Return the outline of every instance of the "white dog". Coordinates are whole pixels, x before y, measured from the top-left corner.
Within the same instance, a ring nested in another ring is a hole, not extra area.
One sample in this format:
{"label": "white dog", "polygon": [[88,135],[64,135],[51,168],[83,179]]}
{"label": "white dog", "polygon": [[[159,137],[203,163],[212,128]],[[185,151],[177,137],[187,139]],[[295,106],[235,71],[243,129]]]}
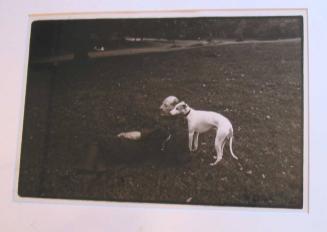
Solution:
{"label": "white dog", "polygon": [[216,129],[215,147],[217,154],[215,162],[214,162],[209,165],[215,165],[221,160],[223,155],[223,151],[226,140],[230,140],[229,141],[230,152],[233,158],[238,159],[235,155],[232,150],[233,130],[231,122],[227,118],[222,115],[215,112],[207,111],[203,111],[195,110],[190,107],[184,102],[179,102],[170,112],[171,115],[176,115],[183,114],[186,118],[188,122],[189,142],[189,147],[190,151],[195,151],[198,147],[198,137],[200,133],[204,133],[212,129]]}

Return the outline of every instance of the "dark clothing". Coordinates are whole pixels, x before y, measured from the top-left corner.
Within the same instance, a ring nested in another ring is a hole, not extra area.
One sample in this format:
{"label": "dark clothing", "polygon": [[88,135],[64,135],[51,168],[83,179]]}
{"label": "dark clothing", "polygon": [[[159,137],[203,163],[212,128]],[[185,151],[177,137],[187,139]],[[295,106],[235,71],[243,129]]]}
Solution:
{"label": "dark clothing", "polygon": [[173,162],[182,163],[190,160],[190,152],[188,146],[188,131],[187,122],[185,118],[181,116],[182,117],[176,116],[178,117],[170,117],[162,118],[160,122],[161,127],[166,128],[169,132],[171,134],[171,138],[167,143],[165,147],[165,156]]}
{"label": "dark clothing", "polygon": [[141,138],[138,140],[131,140],[114,136],[110,136],[103,138],[97,138],[89,144],[84,157],[79,165],[79,169],[91,171],[105,171],[110,164],[125,163],[137,163],[149,161],[160,163],[178,164],[183,163],[189,160],[190,156],[188,148],[188,141],[186,119],[177,117],[179,118],[167,118],[162,120],[157,127],[152,128],[148,128],[141,130]]}

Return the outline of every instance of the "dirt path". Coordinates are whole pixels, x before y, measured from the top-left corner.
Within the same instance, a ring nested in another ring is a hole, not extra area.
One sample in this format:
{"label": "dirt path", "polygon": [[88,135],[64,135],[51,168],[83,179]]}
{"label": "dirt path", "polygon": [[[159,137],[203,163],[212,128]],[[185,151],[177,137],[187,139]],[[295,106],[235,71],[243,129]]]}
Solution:
{"label": "dirt path", "polygon": [[[196,40],[176,40],[175,43],[168,42],[162,43],[157,43],[157,45],[153,47],[133,48],[120,49],[116,50],[100,51],[92,51],[87,54],[91,58],[101,58],[117,56],[130,55],[149,53],[169,52],[190,49],[194,49],[202,47],[219,46],[238,44],[251,44],[274,43],[299,42],[301,41],[301,38],[291,38],[293,39],[269,40],[260,41],[258,40],[251,40],[241,41],[227,40],[223,41],[221,40],[215,40],[211,42],[200,40],[202,41]],[[70,53],[72,54],[67,54],[63,55],[36,59],[31,62],[33,63],[48,63],[55,62],[68,61],[74,59],[74,54]]]}

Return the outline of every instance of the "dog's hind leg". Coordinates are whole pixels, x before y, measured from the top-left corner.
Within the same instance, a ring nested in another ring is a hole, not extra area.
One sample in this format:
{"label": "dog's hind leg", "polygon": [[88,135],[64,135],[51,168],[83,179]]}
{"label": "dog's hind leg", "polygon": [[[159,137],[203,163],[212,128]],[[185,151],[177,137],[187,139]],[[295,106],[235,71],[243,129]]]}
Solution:
{"label": "dog's hind leg", "polygon": [[224,148],[226,141],[226,139],[224,139],[224,142],[223,140],[221,151],[222,149],[222,153],[223,155]]}
{"label": "dog's hind leg", "polygon": [[[226,142],[226,138],[223,142],[222,147],[221,145],[222,148],[221,149],[223,154],[225,144]],[[216,160],[217,156],[218,155],[216,155],[212,157],[214,157]]]}
{"label": "dog's hind leg", "polygon": [[223,156],[223,149],[225,144],[226,138],[226,137],[225,133],[219,134],[221,133],[217,131],[216,137],[215,140],[215,147],[217,155],[215,162],[209,164],[212,166],[216,165],[222,158]]}

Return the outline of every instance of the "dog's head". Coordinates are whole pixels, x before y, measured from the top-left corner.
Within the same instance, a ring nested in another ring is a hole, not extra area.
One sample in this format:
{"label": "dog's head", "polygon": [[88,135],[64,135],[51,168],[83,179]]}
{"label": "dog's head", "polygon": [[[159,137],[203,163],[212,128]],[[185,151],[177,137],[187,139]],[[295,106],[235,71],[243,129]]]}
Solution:
{"label": "dog's head", "polygon": [[179,114],[185,115],[189,113],[191,109],[190,108],[183,100],[182,102],[178,103],[170,112],[170,114],[174,116],[175,115],[181,115]]}
{"label": "dog's head", "polygon": [[160,107],[160,112],[161,116],[169,116],[171,115],[170,112],[176,105],[177,104],[179,103],[179,99],[177,97],[173,96],[169,96],[165,98],[162,103]]}

